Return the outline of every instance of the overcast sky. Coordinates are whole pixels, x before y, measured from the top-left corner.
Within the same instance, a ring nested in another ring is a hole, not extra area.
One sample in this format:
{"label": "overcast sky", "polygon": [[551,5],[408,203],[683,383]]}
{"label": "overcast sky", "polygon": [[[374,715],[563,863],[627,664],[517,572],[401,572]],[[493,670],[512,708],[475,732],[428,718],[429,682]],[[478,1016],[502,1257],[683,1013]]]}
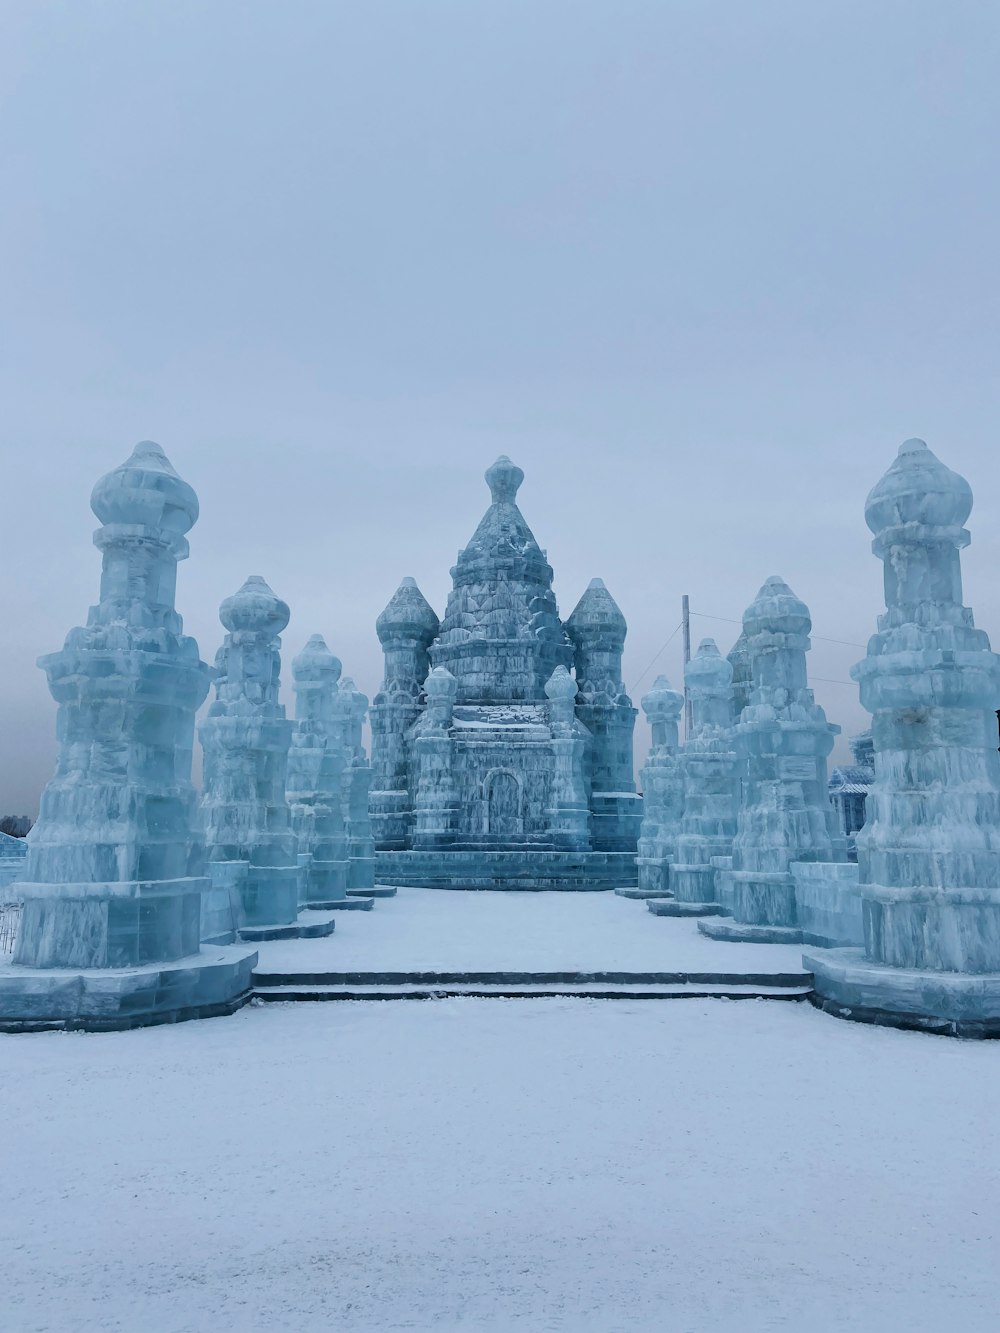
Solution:
{"label": "overcast sky", "polygon": [[[96,599],[101,558],[91,545],[90,487],[143,437],[157,440],[202,499],[178,606],[209,661],[221,640],[218,603],[256,572],[292,605],[286,657],[319,630],[369,695],[381,679],[374,618],[407,573],[442,613],[452,564],[489,501],[481,473],[503,451],[526,470],[520,506],[553,564],[561,612],[568,615],[592,575],[602,575],[629,620],[625,681],[632,687],[678,623],[683,592],[701,613],[737,620],[767,575],[781,574],[811,607],[817,636],[865,644],[881,605],[881,575],[863,519],[863,499],[908,436],[919,435],[975,489],[965,597],[983,627],[1000,638],[1000,310],[997,256],[1000,192],[1000,7],[995,0],[728,0],[210,0],[6,0],[0,4],[0,539],[4,596],[0,706],[0,811],[32,813],[53,765],[55,710],[35,657],[58,647]],[[866,725],[847,672],[860,649],[816,640],[810,659],[817,697],[848,735]],[[679,635],[636,689],[637,699],[659,670],[680,678]],[[728,651],[738,626],[696,619]]]}

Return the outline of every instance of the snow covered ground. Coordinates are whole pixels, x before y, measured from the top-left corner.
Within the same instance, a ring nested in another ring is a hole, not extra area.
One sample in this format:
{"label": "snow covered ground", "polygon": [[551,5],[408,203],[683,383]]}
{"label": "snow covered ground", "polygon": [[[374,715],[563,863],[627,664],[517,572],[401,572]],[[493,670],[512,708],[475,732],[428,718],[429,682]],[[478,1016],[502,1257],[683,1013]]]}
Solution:
{"label": "snow covered ground", "polygon": [[260,972],[308,972],[362,970],[497,970],[550,971],[573,970],[801,972],[802,948],[783,945],[755,945],[713,942],[699,933],[695,921],[654,917],[642,901],[628,900],[611,893],[524,892],[480,892],[401,888],[395,898],[378,900],[372,913],[339,913],[335,933],[327,939],[270,942],[259,945]]}
{"label": "snow covered ground", "polygon": [[564,1330],[568,1333],[748,1333],[808,1329],[812,1333],[994,1333],[1000,1323],[999,1047],[838,1023],[804,1005],[712,1002],[452,1001],[252,1007],[226,1019],[102,1036],[54,1034],[0,1038],[4,1205],[0,1212],[0,1327],[7,1333],[378,1333],[387,1330]]}

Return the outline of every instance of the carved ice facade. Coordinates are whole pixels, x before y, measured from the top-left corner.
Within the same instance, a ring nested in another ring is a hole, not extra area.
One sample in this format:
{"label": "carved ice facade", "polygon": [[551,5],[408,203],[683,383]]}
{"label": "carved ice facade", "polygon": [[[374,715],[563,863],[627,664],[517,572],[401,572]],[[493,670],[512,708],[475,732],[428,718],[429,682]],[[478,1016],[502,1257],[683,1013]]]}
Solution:
{"label": "carved ice facade", "polygon": [[389,883],[447,886],[600,888],[635,882],[635,854],[642,803],[634,788],[632,738],[636,714],[620,677],[626,627],[621,612],[600,580],[594,580],[565,624],[560,620],[552,586],[553,572],[515,502],[524,473],[503,456],[486,472],[492,503],[452,572],[453,589],[441,624],[411,578],[404,581],[376,623],[385,656],[385,678],[371,708],[373,787],[371,805],[380,880]]}

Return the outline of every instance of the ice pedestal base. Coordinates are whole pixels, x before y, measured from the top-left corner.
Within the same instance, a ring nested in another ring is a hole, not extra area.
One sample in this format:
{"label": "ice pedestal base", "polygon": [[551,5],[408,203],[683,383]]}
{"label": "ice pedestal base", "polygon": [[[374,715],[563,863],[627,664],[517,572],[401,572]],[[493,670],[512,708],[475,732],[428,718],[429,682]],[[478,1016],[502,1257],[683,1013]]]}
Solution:
{"label": "ice pedestal base", "polygon": [[963,1037],[1000,1039],[1000,973],[973,974],[896,968],[870,961],[861,948],[843,948],[830,950],[809,950],[803,954],[803,967],[814,975],[814,994],[809,997],[812,1004],[835,1016],[855,1021]]}
{"label": "ice pedestal base", "polygon": [[671,899],[673,895],[667,888],[629,887],[615,888],[616,895],[629,899],[638,900]]}
{"label": "ice pedestal base", "polygon": [[256,950],[232,946],[201,949],[200,953],[171,962],[126,969],[38,969],[16,964],[0,965],[0,1031],[11,1032],[52,1029],[108,1031],[232,1014],[251,999],[251,973],[257,961]]}
{"label": "ice pedestal base", "polygon": [[375,853],[379,884],[447,889],[552,890],[576,891],[607,890],[636,884],[636,858],[633,852],[573,852],[527,849],[519,851],[465,850],[437,850]]}
{"label": "ice pedestal base", "polygon": [[723,910],[718,904],[705,902],[691,902],[662,899],[647,901],[647,907],[650,912],[658,916],[695,918],[717,916],[721,915]]}
{"label": "ice pedestal base", "polygon": [[310,912],[291,923],[248,925],[241,927],[238,932],[240,939],[245,942],[260,942],[276,940],[321,938],[331,935],[335,931],[336,922],[332,914],[328,917],[324,914]]}
{"label": "ice pedestal base", "polygon": [[797,944],[802,942],[802,931],[797,927],[748,924],[724,917],[715,919],[698,920],[698,930],[710,938],[722,941],[750,943],[786,943]]}

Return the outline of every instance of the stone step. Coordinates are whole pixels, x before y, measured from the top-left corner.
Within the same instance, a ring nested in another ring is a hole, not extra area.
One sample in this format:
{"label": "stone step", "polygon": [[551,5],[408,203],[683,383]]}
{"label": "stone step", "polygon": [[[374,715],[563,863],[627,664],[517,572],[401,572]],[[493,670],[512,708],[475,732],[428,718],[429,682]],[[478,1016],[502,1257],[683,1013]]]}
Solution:
{"label": "stone step", "polygon": [[614,890],[615,895],[628,899],[643,900],[670,899],[674,894],[668,890],[647,889],[630,887],[621,887]]}
{"label": "stone step", "polygon": [[349,889],[346,891],[349,898],[390,898],[396,896],[397,892],[397,888],[393,886],[377,885],[373,887],[362,889]]}
{"label": "stone step", "polygon": [[269,972],[258,968],[252,978],[256,993],[275,988],[369,988],[419,986],[435,990],[455,986],[476,986],[490,988],[518,988],[543,986],[662,988],[685,987],[735,988],[745,987],[789,990],[812,989],[812,975],[808,972],[696,972],[554,971],[534,972],[510,970],[476,971],[417,971]]}
{"label": "stone step", "polygon": [[647,909],[655,915],[669,917],[707,917],[723,915],[724,910],[719,904],[711,903],[685,902],[672,900],[659,899],[647,901]]}
{"label": "stone step", "polygon": [[300,1002],[467,998],[527,999],[556,998],[657,1000],[678,999],[773,1000],[798,1001],[810,998],[812,986],[776,986],[713,984],[648,985],[599,983],[574,984],[554,982],[519,985],[487,985],[480,983],[452,983],[433,985],[414,983],[387,985],[293,985],[255,987],[254,996],[258,1002]]}
{"label": "stone step", "polygon": [[375,900],[369,891],[364,891],[367,896],[350,896],[340,899],[336,899],[300,904],[300,911],[306,912],[323,911],[372,910]]}

